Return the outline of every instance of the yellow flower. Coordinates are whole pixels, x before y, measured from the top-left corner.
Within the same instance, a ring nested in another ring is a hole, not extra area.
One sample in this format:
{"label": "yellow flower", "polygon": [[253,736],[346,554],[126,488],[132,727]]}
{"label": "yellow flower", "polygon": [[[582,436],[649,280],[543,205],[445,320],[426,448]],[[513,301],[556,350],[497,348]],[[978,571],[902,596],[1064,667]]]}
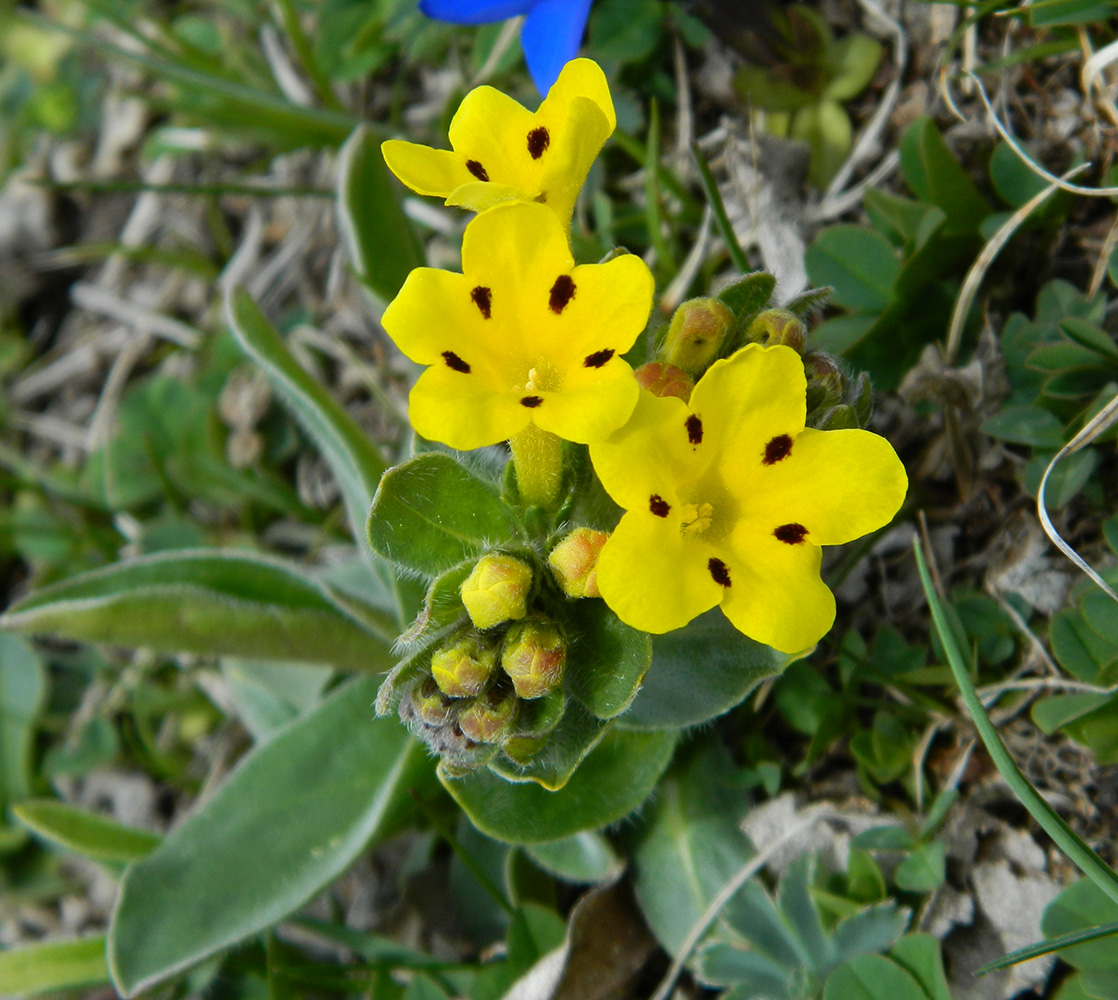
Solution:
{"label": "yellow flower", "polygon": [[805,379],[801,357],[791,348],[748,345],[728,359],[717,361],[697,384],[689,401],[643,393],[630,422],[589,452],[606,491],[627,511],[599,556],[597,582],[604,600],[624,622],[651,633],[669,632],[718,604],[738,630],[785,653],[810,649],[832,625],[835,613],[834,597],[820,578],[821,546],[844,543],[887,524],[902,504],[908,484],[903,465],[886,439],[863,430],[805,430]]}
{"label": "yellow flower", "polygon": [[641,258],[626,253],[603,264],[574,265],[563,226],[552,212],[539,204],[513,203],[478,215],[465,230],[462,252],[464,275],[431,268],[414,269],[382,318],[384,328],[408,358],[428,367],[410,394],[409,418],[419,434],[465,451],[506,440],[531,425],[578,443],[602,440],[629,418],[640,392],[630,367],[621,358],[644,328],[650,311],[654,282]]}
{"label": "yellow flower", "polygon": [[591,59],[576,59],[567,63],[535,114],[491,86],[477,87],[466,96],[449,126],[451,151],[438,150],[401,140],[388,140],[381,145],[388,168],[406,185],[421,194],[445,197],[446,204],[480,212],[509,201],[545,202],[567,226],[575,201],[592,163],[617,123],[604,73]]}

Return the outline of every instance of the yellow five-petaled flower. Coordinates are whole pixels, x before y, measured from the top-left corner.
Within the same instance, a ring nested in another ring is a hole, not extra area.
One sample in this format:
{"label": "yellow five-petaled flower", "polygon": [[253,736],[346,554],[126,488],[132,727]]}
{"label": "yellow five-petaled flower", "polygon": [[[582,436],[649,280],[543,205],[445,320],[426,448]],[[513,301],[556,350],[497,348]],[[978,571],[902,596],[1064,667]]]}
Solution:
{"label": "yellow five-petaled flower", "polygon": [[617,124],[605,74],[591,59],[576,59],[568,62],[536,112],[530,112],[511,98],[490,86],[477,87],[465,97],[448,128],[452,150],[438,150],[402,140],[388,140],[381,145],[387,165],[404,184],[421,194],[446,198],[446,204],[480,212],[509,201],[529,201],[547,204],[565,225],[569,223],[576,197],[597,154]]}
{"label": "yellow five-petaled flower", "polygon": [[407,357],[427,367],[409,397],[409,419],[419,434],[466,451],[516,436],[530,425],[582,444],[602,440],[628,419],[640,394],[630,366],[621,358],[645,327],[651,308],[654,281],[642,259],[626,253],[602,264],[574,265],[565,229],[555,214],[542,205],[519,202],[486,211],[469,223],[462,242],[463,275],[432,268],[415,268],[381,320],[385,329]]}
{"label": "yellow five-petaled flower", "polygon": [[905,469],[888,441],[873,433],[856,429],[821,431],[805,427],[805,379],[801,357],[790,348],[751,345],[712,366],[696,386],[689,401],[643,393],[631,420],[603,443],[590,446],[592,462],[608,494],[627,511],[600,554],[596,578],[603,599],[624,622],[654,634],[676,629],[718,604],[738,630],[781,651],[794,654],[812,647],[829,629],[835,617],[835,599],[820,577],[821,546],[845,543],[887,524],[902,504],[908,487]]}

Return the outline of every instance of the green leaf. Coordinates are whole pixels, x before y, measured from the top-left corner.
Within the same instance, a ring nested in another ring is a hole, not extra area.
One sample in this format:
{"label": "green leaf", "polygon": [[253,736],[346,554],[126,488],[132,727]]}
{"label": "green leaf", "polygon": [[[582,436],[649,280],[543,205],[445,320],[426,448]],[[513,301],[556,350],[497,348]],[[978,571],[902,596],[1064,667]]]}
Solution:
{"label": "green leaf", "polygon": [[365,285],[385,302],[395,297],[411,270],[424,264],[423,252],[411,224],[402,209],[398,185],[393,181],[380,151],[380,139],[367,126],[361,126],[350,136],[341,149],[338,165],[338,207],[342,233],[355,269]]}
{"label": "green leaf", "polygon": [[598,719],[609,719],[618,715],[630,706],[648,670],[652,655],[652,640],[648,635],[625,624],[601,601],[591,599],[576,602],[570,609],[570,627],[573,638],[569,649],[564,680],[565,689]]}
{"label": "green leaf", "polygon": [[927,995],[915,978],[907,971],[892,960],[880,955],[858,955],[840,966],[828,977],[823,994],[823,1000],[928,1000]]}
{"label": "green leaf", "polygon": [[744,636],[734,628],[717,607],[698,618],[682,629],[653,637],[652,663],[644,683],[626,714],[620,720],[625,727],[637,729],[676,729],[705,722],[722,714],[738,704],[763,680],[780,674],[790,661],[789,657]]}
{"label": "green leaf", "polygon": [[735,771],[727,755],[718,747],[695,744],[659,785],[657,797],[647,810],[632,854],[634,889],[643,915],[659,941],[673,956],[678,953],[689,931],[719,892],[754,854],[753,848],[737,824],[749,806],[746,791],[733,787]]}
{"label": "green leaf", "polygon": [[982,432],[996,438],[1013,443],[1058,450],[1064,443],[1064,431],[1062,422],[1049,410],[1030,404],[1004,406],[998,413],[984,421],[981,427]]}
{"label": "green leaf", "polygon": [[401,644],[414,643],[457,622],[467,614],[461,598],[461,586],[473,570],[475,563],[471,560],[453,567],[440,574],[431,584],[427,592],[422,610],[407,631],[398,639]]}
{"label": "green leaf", "polygon": [[1036,28],[1066,25],[1089,25],[1105,21],[1114,14],[1114,5],[1112,0],[1039,0],[1039,2],[1028,7],[1027,12],[1032,27]]}
{"label": "green leaf", "polygon": [[947,216],[945,233],[976,233],[983,218],[990,213],[990,207],[974,185],[964,169],[949,149],[931,117],[921,117],[906,130],[900,142],[901,169],[906,181],[919,200],[939,206]]}
{"label": "green leaf", "polygon": [[527,845],[524,850],[537,865],[561,880],[578,884],[594,884],[610,880],[619,874],[624,865],[624,861],[607,838],[598,832],[585,831],[558,840]]}
{"label": "green leaf", "polygon": [[811,183],[821,189],[829,183],[847,158],[852,144],[853,128],[849,115],[841,105],[832,100],[822,100],[794,113],[788,137],[807,142],[811,149],[811,160],[808,178]]}
{"label": "green leaf", "polygon": [[[557,727],[548,734],[546,745],[528,764],[521,765],[499,756],[488,765],[507,780],[514,782],[534,782],[551,791],[557,791],[565,785],[576,769],[602,738],[607,730],[607,724],[591,714],[577,702],[565,701],[565,709]],[[520,712],[522,722],[527,708],[547,703],[530,701]]]}
{"label": "green leaf", "polygon": [[17,819],[31,830],[48,840],[80,855],[98,860],[120,862],[136,861],[146,856],[163,841],[160,835],[120,824],[101,816],[56,800],[38,799],[26,801],[15,807],[13,811]]}
{"label": "green leaf", "polygon": [[993,962],[988,963],[977,970],[974,975],[980,975],[1058,951],[1062,949],[1111,937],[1118,936],[1118,922],[1067,933],[1014,951]]}
{"label": "green leaf", "polygon": [[31,755],[37,716],[43,705],[46,692],[46,678],[40,658],[26,641],[18,637],[0,633],[0,821],[2,821],[7,805],[28,797],[31,789]]}
{"label": "green leaf", "polygon": [[1093,712],[1110,701],[1111,696],[1104,693],[1077,692],[1069,694],[1052,696],[1033,704],[1031,712],[1032,720],[1045,734],[1049,735],[1067,724]]}
{"label": "green leaf", "polygon": [[[1118,922],[1118,905],[1089,879],[1082,879],[1065,888],[1045,909],[1040,927],[1047,938],[1057,938]],[[1075,945],[1063,951],[1060,957],[1081,970],[1118,970],[1118,950],[1114,946],[1114,942],[1103,939]]]}
{"label": "green leaf", "polygon": [[402,566],[432,576],[443,572],[466,560],[475,558],[488,549],[514,539],[518,528],[511,511],[501,499],[496,488],[483,481],[448,455],[436,452],[421,454],[387,472],[382,479],[372,503],[367,525],[370,545],[376,553]]}
{"label": "green leaf", "polygon": [[118,563],[49,586],[14,604],[0,619],[0,627],[27,633],[171,651],[330,663],[353,670],[387,670],[392,662],[387,637],[372,634],[332,600],[321,586],[284,562],[247,553],[204,550],[163,553]]}
{"label": "green leaf", "polygon": [[932,582],[919,541],[914,539],[914,550],[920,578],[936,629],[968,711],[989,754],[1002,777],[1029,813],[1077,867],[1114,903],[1118,905],[1118,874],[1087,846],[1020,772],[1001,740],[974,688],[966,667],[966,663],[955,642],[941,602]]}
{"label": "green leaf", "polygon": [[833,302],[852,310],[878,313],[892,301],[894,284],[900,272],[900,262],[897,252],[885,237],[867,228],[850,225],[837,225],[825,229],[808,249],[805,256],[805,263],[811,282],[816,285],[828,285],[834,287]]}
{"label": "green leaf", "polygon": [[[1049,477],[1045,495],[1046,505],[1051,509],[1061,509],[1081,491],[1094,474],[1100,459],[1098,450],[1089,447],[1065,456],[1056,466]],[[1034,455],[1024,469],[1024,483],[1031,495],[1035,496],[1039,488],[1039,482],[1054,454],[1047,452],[1042,452]]]}
{"label": "green leaf", "polygon": [[6,997],[25,997],[105,983],[110,981],[105,956],[105,937],[98,936],[74,940],[35,944],[0,952],[0,980]]}
{"label": "green leaf", "polygon": [[335,673],[331,667],[305,663],[246,659],[225,656],[221,663],[221,671],[237,716],[256,742],[266,740],[277,730],[297,717],[311,711],[321,700],[323,690]]}
{"label": "green leaf", "polygon": [[336,478],[341,491],[353,537],[359,546],[366,547],[365,521],[379,480],[385,469],[385,463],[373,444],[353,420],[312,375],[299,365],[278,333],[245,290],[234,287],[225,298],[226,319],[243,350],[262,367],[285,404],[309,435]]}
{"label": "green leaf", "polygon": [[426,780],[430,766],[425,753],[395,720],[372,718],[378,679],[360,678],[347,683],[313,713],[297,720],[247,756],[223,786],[146,858],[127,869],[109,934],[109,962],[118,990],[130,997],[270,926],[298,908],[347,868],[368,843],[393,833],[411,810],[408,788]]}
{"label": "green leaf", "polygon": [[882,44],[872,37],[861,33],[851,33],[836,43],[831,52],[831,58],[836,64],[836,74],[823,90],[822,96],[835,101],[844,102],[854,98],[868,86],[876,73],[883,54]]}
{"label": "green leaf", "polygon": [[930,1000],[952,1000],[944,970],[939,941],[932,934],[908,934],[897,942],[890,953],[891,958],[910,973],[918,982]]}
{"label": "green leaf", "polygon": [[702,981],[717,986],[735,986],[736,990],[726,996],[742,995],[750,998],[761,997],[783,998],[793,996],[795,969],[780,963],[757,951],[721,942],[713,942],[702,949],[697,957],[698,974]]}
{"label": "green leaf", "polygon": [[835,354],[847,354],[864,340],[872,339],[869,334],[878,332],[879,315],[875,314],[854,313],[849,315],[833,317],[824,321],[812,331],[810,339],[812,348]]}
{"label": "green leaf", "polygon": [[776,286],[776,279],[772,274],[761,271],[748,274],[719,291],[717,298],[725,304],[740,320],[767,308]]}
{"label": "green leaf", "polygon": [[920,893],[928,893],[941,886],[945,878],[945,848],[942,841],[935,841],[920,847],[901,862],[894,873],[894,879],[898,887],[906,891]]}
{"label": "green leaf", "polygon": [[553,793],[534,783],[512,783],[485,768],[461,778],[449,778],[439,771],[444,785],[479,830],[492,838],[511,843],[540,843],[604,827],[628,815],[646,799],[671,757],[676,735],[668,733],[635,733],[613,730],[590,752],[562,789]]}

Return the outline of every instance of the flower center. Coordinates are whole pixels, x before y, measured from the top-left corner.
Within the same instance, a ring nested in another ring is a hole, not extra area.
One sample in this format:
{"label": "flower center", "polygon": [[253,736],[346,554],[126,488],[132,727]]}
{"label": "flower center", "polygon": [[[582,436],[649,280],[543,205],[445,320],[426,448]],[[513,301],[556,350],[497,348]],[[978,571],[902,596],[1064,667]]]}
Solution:
{"label": "flower center", "polygon": [[686,537],[691,537],[703,534],[713,523],[714,508],[709,502],[683,504],[681,508],[681,532]]}

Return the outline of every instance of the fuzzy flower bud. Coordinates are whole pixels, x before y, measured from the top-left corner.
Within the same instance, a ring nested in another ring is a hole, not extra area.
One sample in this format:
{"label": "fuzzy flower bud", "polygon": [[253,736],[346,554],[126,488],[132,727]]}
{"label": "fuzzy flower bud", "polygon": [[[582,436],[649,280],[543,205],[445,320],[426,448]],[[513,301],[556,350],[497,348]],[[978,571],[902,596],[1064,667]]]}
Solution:
{"label": "fuzzy flower bud", "polygon": [[807,408],[809,415],[828,409],[842,402],[845,394],[845,378],[837,363],[829,356],[821,352],[811,352],[803,357],[804,368],[807,381]]}
{"label": "fuzzy flower bud", "polygon": [[566,656],[566,645],[555,623],[542,619],[530,619],[512,626],[506,638],[501,657],[501,666],[512,681],[518,697],[528,699],[539,698],[555,690],[561,682]]}
{"label": "fuzzy flower bud", "polygon": [[638,385],[659,397],[674,396],[688,402],[695,381],[685,372],[674,365],[658,362],[651,362],[637,368],[634,372]]}
{"label": "fuzzy flower bud", "polygon": [[735,319],[733,312],[720,300],[712,298],[697,298],[681,303],[673,316],[661,353],[662,361],[675,366],[692,376],[700,375],[715,359],[724,340],[734,327]]}
{"label": "fuzzy flower bud", "polygon": [[491,744],[500,742],[512,733],[517,713],[519,702],[512,690],[504,686],[496,686],[481,695],[471,704],[463,710],[458,719],[459,727],[468,738],[478,743]]}
{"label": "fuzzy flower bud", "polygon": [[495,673],[497,661],[497,648],[485,644],[476,637],[464,636],[438,649],[432,656],[431,671],[438,688],[443,694],[451,698],[473,697],[481,692]]}
{"label": "fuzzy flower bud", "polygon": [[487,629],[507,621],[523,618],[527,612],[527,601],[532,581],[532,569],[519,559],[500,553],[488,553],[480,559],[467,579],[461,584],[460,595],[472,622],[478,629]]}
{"label": "fuzzy flower bud", "polygon": [[802,355],[807,339],[807,330],[800,318],[790,311],[783,309],[770,309],[762,312],[755,317],[746,332],[746,339],[768,347],[779,345],[789,346]]}
{"label": "fuzzy flower bud", "polygon": [[597,531],[584,526],[575,529],[559,542],[548,557],[548,563],[560,587],[569,598],[600,597],[596,581],[598,555],[609,536],[607,532]]}
{"label": "fuzzy flower bud", "polygon": [[425,725],[433,727],[443,726],[451,722],[455,709],[455,703],[443,693],[433,677],[428,677],[419,686],[413,696],[413,706],[419,717]]}

